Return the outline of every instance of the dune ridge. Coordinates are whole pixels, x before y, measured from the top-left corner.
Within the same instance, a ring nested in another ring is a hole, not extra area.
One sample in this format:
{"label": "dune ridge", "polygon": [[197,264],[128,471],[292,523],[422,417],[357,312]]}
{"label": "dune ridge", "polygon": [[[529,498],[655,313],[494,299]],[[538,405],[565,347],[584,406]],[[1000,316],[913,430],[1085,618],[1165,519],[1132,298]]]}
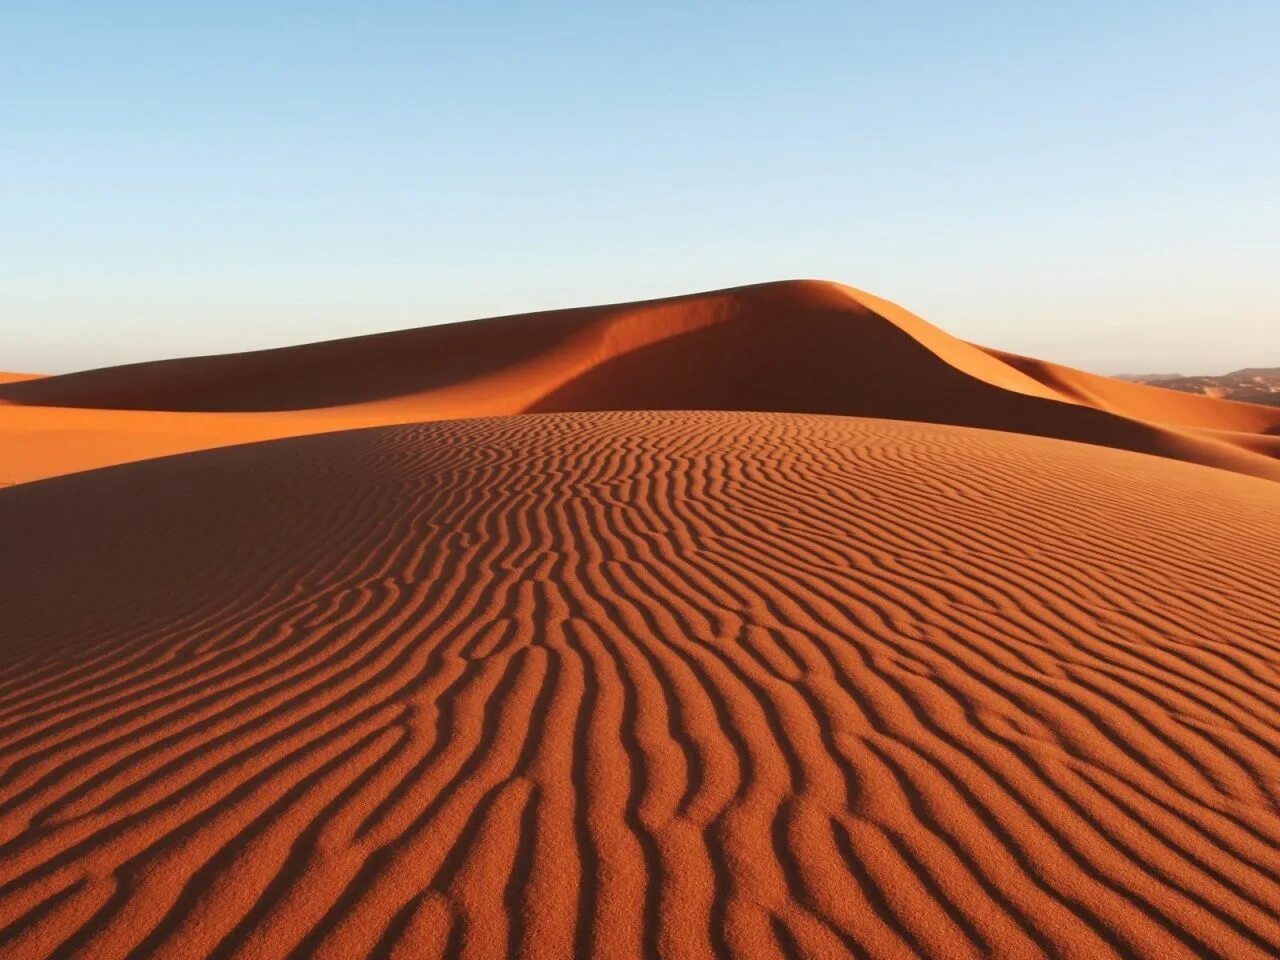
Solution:
{"label": "dune ridge", "polygon": [[252,958],[451,957],[1265,958],[1280,950],[1280,487],[1266,481],[1154,457],[1009,433],[884,420],[788,414],[666,411],[552,414],[450,421],[326,434],[189,454],[22,485],[0,494],[0,525],[10,546],[0,587],[0,837],[0,954],[6,957]]}
{"label": "dune ridge", "polygon": [[0,444],[12,482],[151,457],[236,443],[368,426],[519,413],[654,409],[718,409],[852,415],[985,427],[1133,450],[1280,480],[1280,409],[1186,395],[1099,377],[967,344],[887,301],[853,288],[824,281],[787,281],[636,303],[503,317],[243,354],[155,362],[0,384]]}
{"label": "dune ridge", "polygon": [[960,341],[890,302],[839,284],[798,280],[643,302],[506,317],[237,355],[182,359],[47,377],[0,374],[0,957],[10,960],[387,960],[592,957],[725,958],[1263,960],[1280,948],[1280,410],[1122,382]]}

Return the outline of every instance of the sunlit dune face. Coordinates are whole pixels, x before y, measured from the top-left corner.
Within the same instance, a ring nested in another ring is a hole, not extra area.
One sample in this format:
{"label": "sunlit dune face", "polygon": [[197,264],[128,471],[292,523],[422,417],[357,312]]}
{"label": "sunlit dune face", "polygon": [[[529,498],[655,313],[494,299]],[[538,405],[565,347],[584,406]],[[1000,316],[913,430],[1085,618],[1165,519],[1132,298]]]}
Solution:
{"label": "sunlit dune face", "polygon": [[891,303],[852,288],[822,281],[789,281],[658,300],[490,319],[251,353],[142,364],[0,385],[0,481],[21,482],[119,463],[227,445],[361,427],[533,412],[659,409],[744,410],[865,416],[974,426],[1127,449],[1280,480],[1280,463],[1256,437],[1280,432],[1280,408],[1227,402],[1112,380],[964,343]]}
{"label": "sunlit dune face", "polygon": [[885,420],[724,412],[616,412],[483,419],[349,432],[211,451],[31,484],[0,493],[0,525],[6,532],[0,653],[0,930],[5,956],[325,958],[471,956],[568,957],[1272,957],[1280,947],[1277,656],[1280,638],[1280,486],[1226,471],[1051,439]]}
{"label": "sunlit dune face", "polygon": [[264,960],[463,957],[734,958],[1269,958],[1280,955],[1280,604],[1280,409],[1118,381],[961,342],[889,302],[837,284],[800,280],[645,302],[499,318],[248,354],[175,360],[0,384],[0,957]]}

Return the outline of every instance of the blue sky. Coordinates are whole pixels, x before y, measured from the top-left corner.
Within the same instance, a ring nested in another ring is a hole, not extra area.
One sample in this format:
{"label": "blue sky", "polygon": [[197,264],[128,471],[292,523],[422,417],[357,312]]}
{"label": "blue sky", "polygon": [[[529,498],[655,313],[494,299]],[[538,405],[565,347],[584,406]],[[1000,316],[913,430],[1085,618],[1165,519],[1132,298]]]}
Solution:
{"label": "blue sky", "polygon": [[700,3],[692,4],[428,3],[0,4],[0,369],[58,371],[143,359],[254,348],[547,307],[624,300],[802,275],[841,280],[894,300],[964,338],[1094,369],[1216,371],[1280,360],[1280,3]]}

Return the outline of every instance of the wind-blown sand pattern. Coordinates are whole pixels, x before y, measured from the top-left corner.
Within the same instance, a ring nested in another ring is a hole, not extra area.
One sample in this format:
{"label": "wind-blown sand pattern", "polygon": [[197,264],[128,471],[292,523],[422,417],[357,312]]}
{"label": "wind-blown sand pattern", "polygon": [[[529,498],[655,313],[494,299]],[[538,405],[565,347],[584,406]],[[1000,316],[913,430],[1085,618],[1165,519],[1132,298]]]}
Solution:
{"label": "wind-blown sand pattern", "polygon": [[1280,946],[1280,485],[1226,470],[1045,437],[889,420],[795,414],[672,411],[546,414],[383,427],[230,447],[25,484],[0,492],[0,573],[0,955],[6,958],[867,957],[1271,958]]}
{"label": "wind-blown sand pattern", "polygon": [[1280,410],[1129,384],[959,341],[890,303],[841,285],[802,280],[655,301],[486,320],[246,354],[158,362],[58,376],[0,374],[0,958],[255,960],[474,958],[1267,958],[1280,955],[1280,467]]}
{"label": "wind-blown sand pattern", "polygon": [[978,347],[957,339],[893,304],[853,288],[822,281],[786,281],[652,301],[488,319],[244,354],[162,361],[0,384],[0,482],[20,482],[113,464],[238,443],[370,426],[533,412],[669,409],[741,410],[852,415],[974,426],[1071,440],[1154,454],[1280,481],[1280,409],[1184,394],[1110,379]]}

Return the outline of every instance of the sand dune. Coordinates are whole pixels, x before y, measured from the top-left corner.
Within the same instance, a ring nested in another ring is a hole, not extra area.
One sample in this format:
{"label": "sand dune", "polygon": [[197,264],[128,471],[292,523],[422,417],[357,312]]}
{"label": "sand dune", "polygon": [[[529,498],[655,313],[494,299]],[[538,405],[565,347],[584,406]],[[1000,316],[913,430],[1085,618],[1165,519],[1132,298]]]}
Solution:
{"label": "sand dune", "polygon": [[1280,411],[1114,381],[966,344],[887,301],[848,287],[820,281],[792,281],[637,303],[498,318],[260,352],[140,364],[0,385],[0,482],[36,479],[104,465],[243,442],[368,426],[531,412],[660,409],[719,409],[853,415],[975,426],[1072,440],[1164,456],[1280,480],[1274,437],[1280,434]]}
{"label": "sand dune", "polygon": [[1280,442],[1280,410],[1129,384],[959,341],[891,303],[840,285],[807,281],[753,286],[665,300],[500,318],[255,353],[168,361],[58,376],[0,375],[0,958],[196,960],[495,958],[1121,958],[1280,957]]}
{"label": "sand dune", "polygon": [[1265,958],[1280,954],[1280,487],[1221,470],[1053,439],[886,420],[764,413],[620,412],[489,418],[352,431],[215,450],[53,479],[0,492],[4,537],[0,646],[0,954],[6,958],[701,957]]}
{"label": "sand dune", "polygon": [[1169,426],[1251,434],[1280,433],[1280,410],[1266,406],[1178,392],[1150,385],[1093,374],[1056,364],[986,348],[987,353],[1021,371],[1061,396],[1123,416],[1146,420]]}

